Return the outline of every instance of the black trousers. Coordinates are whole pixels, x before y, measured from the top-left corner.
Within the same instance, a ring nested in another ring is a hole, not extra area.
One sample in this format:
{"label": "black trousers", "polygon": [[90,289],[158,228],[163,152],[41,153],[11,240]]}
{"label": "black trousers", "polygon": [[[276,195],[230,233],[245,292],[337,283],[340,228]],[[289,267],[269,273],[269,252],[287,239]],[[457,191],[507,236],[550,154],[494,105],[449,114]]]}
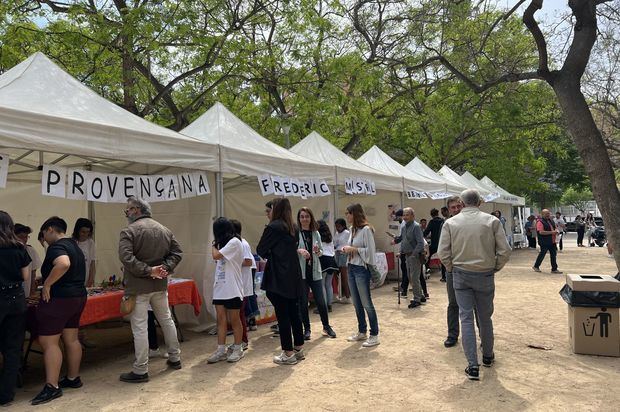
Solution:
{"label": "black trousers", "polygon": [[557,262],[557,249],[555,244],[548,245],[540,244],[541,249],[535,262],[534,267],[539,268],[548,250],[550,255],[551,265],[551,269],[554,271],[558,269]]}
{"label": "black trousers", "polygon": [[407,270],[406,262],[406,258],[402,253],[399,258],[400,259],[401,275],[401,292],[405,293],[406,295],[409,285],[409,280]]}
{"label": "black trousers", "polygon": [[329,327],[328,309],[325,297],[323,291],[324,289],[323,284],[323,280],[310,280],[306,277],[306,281],[302,281],[304,285],[304,292],[300,298],[299,302],[300,316],[305,330],[307,331],[311,330],[308,308],[308,296],[309,290],[312,290],[314,300],[320,315],[321,321],[324,328]]}
{"label": "black trousers", "polygon": [[156,319],[153,311],[149,309],[148,314],[148,335],[149,349],[154,350],[159,349],[158,341],[156,325],[155,321]]}
{"label": "black trousers", "polygon": [[289,299],[276,293],[267,291],[266,295],[274,307],[279,327],[279,334],[282,350],[287,351],[293,351],[293,345],[301,347],[304,343],[302,324],[299,314],[299,299]]}
{"label": "black trousers", "polygon": [[3,357],[3,364],[0,374],[0,402],[5,403],[13,400],[21,362],[21,357],[25,334],[26,316],[26,303],[23,289],[19,288],[18,290],[13,289],[9,291],[0,292],[0,351]]}
{"label": "black trousers", "polygon": [[577,245],[582,245],[583,243],[584,236],[585,232],[585,228],[580,228],[582,229],[577,229]]}
{"label": "black trousers", "polygon": [[421,287],[425,296],[427,296],[428,295],[426,282],[425,275],[425,265],[421,265],[420,273],[420,277]]}
{"label": "black trousers", "polygon": [[536,239],[537,238],[528,236],[527,238],[528,242],[528,246],[531,248],[536,248]]}

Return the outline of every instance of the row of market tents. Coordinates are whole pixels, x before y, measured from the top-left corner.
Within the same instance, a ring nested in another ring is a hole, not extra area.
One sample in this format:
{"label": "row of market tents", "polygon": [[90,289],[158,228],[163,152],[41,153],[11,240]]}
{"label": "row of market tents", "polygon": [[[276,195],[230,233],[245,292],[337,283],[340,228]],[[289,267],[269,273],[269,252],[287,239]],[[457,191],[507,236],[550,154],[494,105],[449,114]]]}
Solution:
{"label": "row of market tents", "polygon": [[[289,151],[263,137],[218,103],[179,133],[161,127],[128,112],[99,95],[68,74],[41,53],[37,53],[0,76],[0,154],[9,156],[8,184],[0,192],[2,207],[18,221],[36,228],[50,215],[61,215],[71,224],[79,217],[87,216],[95,221],[99,279],[120,272],[116,251],[119,230],[126,224],[120,204],[42,196],[41,171],[45,165],[79,168],[94,172],[128,175],[156,175],[197,171],[205,171],[212,194],[153,204],[156,219],[172,228],[184,249],[184,259],[177,272],[181,276],[194,278],[202,289],[206,302],[210,302],[213,262],[208,254],[211,234],[210,223],[215,216],[223,215],[240,220],[243,225],[243,235],[255,247],[266,220],[263,204],[269,199],[260,190],[257,177],[267,175],[324,182],[331,188],[329,196],[290,199],[294,208],[304,205],[311,207],[319,219],[324,218],[330,222],[344,214],[344,207],[353,202],[362,203],[378,235],[390,228],[389,210],[409,205],[416,209],[418,218],[427,217],[430,208],[443,206],[445,197],[471,187],[478,189],[488,201],[484,206],[486,211],[500,209],[509,221],[509,231],[521,232],[523,198],[511,195],[487,177],[479,180],[467,171],[461,176],[445,165],[436,173],[417,157],[403,167],[375,145],[357,160],[348,156],[314,131]],[[374,195],[346,194],[345,183],[357,179],[371,182]],[[379,249],[392,250],[386,239],[378,239]]]}

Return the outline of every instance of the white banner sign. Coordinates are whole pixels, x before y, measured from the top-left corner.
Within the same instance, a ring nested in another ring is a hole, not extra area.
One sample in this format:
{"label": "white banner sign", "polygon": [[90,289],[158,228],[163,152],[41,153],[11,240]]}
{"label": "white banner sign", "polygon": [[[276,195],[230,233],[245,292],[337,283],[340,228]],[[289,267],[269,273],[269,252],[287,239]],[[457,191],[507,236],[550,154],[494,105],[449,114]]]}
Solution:
{"label": "white banner sign", "polygon": [[486,202],[490,202],[500,197],[500,194],[496,192],[497,193],[492,193],[488,195],[483,197],[484,201]]}
{"label": "white banner sign", "polygon": [[257,177],[262,196],[275,195],[289,197],[300,197],[304,199],[308,197],[318,197],[327,196],[331,194],[330,188],[324,180],[306,179],[299,179],[286,177],[266,175],[262,175]]}
{"label": "white banner sign", "polygon": [[0,154],[0,188],[5,188],[7,180],[9,168],[9,155],[4,154]]}
{"label": "white banner sign", "polygon": [[44,165],[42,172],[42,195],[49,196],[66,198],[66,191],[65,189],[67,168],[50,165]]}
{"label": "white banner sign", "polygon": [[376,191],[375,184],[372,180],[361,178],[345,178],[345,193],[350,194],[357,194],[376,195]]}
{"label": "white banner sign", "polygon": [[44,164],[42,179],[42,191],[43,195],[72,199],[111,203],[124,203],[128,197],[135,196],[151,202],[167,201],[209,194],[210,190],[206,172],[187,172],[176,175],[126,175],[108,174],[86,171],[78,169],[68,169]]}
{"label": "white banner sign", "polygon": [[431,199],[435,200],[447,198],[451,196],[449,193],[443,192],[427,192],[427,194]]}
{"label": "white banner sign", "polygon": [[408,199],[423,199],[428,198],[426,192],[417,191],[415,190],[410,189],[406,191],[406,195]]}

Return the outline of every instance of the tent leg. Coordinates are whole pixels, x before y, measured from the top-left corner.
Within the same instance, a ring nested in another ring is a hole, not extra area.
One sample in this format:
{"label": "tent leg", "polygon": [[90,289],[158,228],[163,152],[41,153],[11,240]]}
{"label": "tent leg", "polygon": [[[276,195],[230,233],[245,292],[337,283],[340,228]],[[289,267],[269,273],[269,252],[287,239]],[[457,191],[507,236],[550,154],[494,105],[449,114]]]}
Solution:
{"label": "tent leg", "polygon": [[224,198],[223,175],[219,171],[216,175],[216,195],[217,207],[216,205],[217,216],[224,216]]}

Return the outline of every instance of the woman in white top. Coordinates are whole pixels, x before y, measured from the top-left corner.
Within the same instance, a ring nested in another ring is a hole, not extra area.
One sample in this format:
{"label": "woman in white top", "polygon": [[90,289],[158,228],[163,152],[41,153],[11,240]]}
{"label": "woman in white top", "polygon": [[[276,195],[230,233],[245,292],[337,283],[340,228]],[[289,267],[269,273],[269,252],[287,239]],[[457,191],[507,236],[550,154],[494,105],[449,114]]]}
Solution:
{"label": "woman in white top", "polygon": [[342,247],[346,245],[349,241],[350,233],[347,227],[345,220],[339,217],[335,222],[335,226],[336,232],[333,237],[333,241],[334,245],[336,262],[340,272],[341,288],[341,292],[342,296],[340,296],[339,303],[347,304],[350,303],[350,291],[348,279],[348,271],[347,262],[348,258],[346,254],[342,252]]}
{"label": "woman in white top", "polygon": [[[231,362],[238,362],[244,355],[241,344],[243,332],[239,312],[242,306],[244,291],[242,268],[244,260],[243,246],[241,240],[235,236],[234,227],[228,219],[221,217],[214,221],[213,226],[214,240],[212,246],[212,258],[217,261],[214,280],[213,297],[212,303],[215,305],[217,317],[218,343],[218,348],[208,359],[208,363],[214,363],[224,360]],[[228,321],[231,323],[234,336],[234,343],[232,351],[229,355],[226,347],[226,340]]]}
{"label": "woman in white top", "polygon": [[[364,211],[360,204],[353,204],[347,207],[346,214],[347,221],[351,226],[351,235],[348,245],[342,247],[342,251],[348,255],[349,269],[349,283],[351,291],[351,296],[355,309],[358,322],[358,331],[348,338],[349,342],[364,341],[363,347],[377,346],[380,342],[378,336],[379,331],[377,315],[371,298],[370,285],[371,276],[368,266],[375,265],[375,258],[376,250],[373,231],[366,219]],[[367,337],[366,313],[370,326],[370,336]]]}
{"label": "woman in white top", "polygon": [[242,227],[241,222],[231,218],[231,222],[235,231],[235,236],[239,237],[242,243],[243,249],[243,253],[242,276],[244,292],[244,295],[242,307],[239,312],[240,318],[242,325],[242,349],[247,350],[249,343],[247,332],[248,326],[246,316],[246,310],[248,303],[250,297],[254,295],[254,279],[253,272],[257,268],[256,263],[249,244],[245,238],[241,237]]}
{"label": "woman in white top", "polygon": [[85,259],[86,266],[85,287],[92,287],[94,284],[96,273],[96,250],[95,243],[92,237],[93,235],[93,224],[88,218],[80,218],[76,221],[72,235],[73,239],[76,240],[79,247],[83,252]]}
{"label": "woman in white top", "polygon": [[[334,273],[338,271],[338,266],[335,259],[335,250],[331,232],[327,224],[323,219],[318,221],[319,226],[318,231],[320,235],[322,244],[323,253],[319,258],[321,265],[324,288],[324,294],[328,307],[328,311],[332,312],[333,290],[332,282]],[[318,314],[318,309],[314,311]]]}

